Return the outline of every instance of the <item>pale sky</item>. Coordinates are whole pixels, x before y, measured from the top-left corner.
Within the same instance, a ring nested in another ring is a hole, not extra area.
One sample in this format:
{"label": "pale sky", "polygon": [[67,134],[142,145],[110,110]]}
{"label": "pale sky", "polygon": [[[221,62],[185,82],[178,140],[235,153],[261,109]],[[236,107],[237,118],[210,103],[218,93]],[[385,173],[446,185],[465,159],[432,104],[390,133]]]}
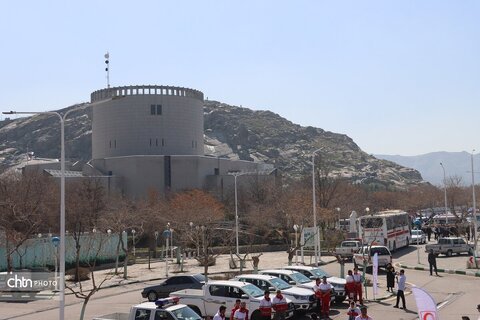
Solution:
{"label": "pale sky", "polygon": [[309,125],[348,135],[367,153],[413,155],[437,151],[463,151],[480,150],[480,89],[480,2],[464,0],[330,1],[282,1],[278,0],[208,1],[126,1],[122,0],[82,1],[3,1],[0,10],[0,111],[40,111],[57,109],[88,100],[91,92],[106,87],[104,52],[110,51],[111,86],[143,84],[174,85],[199,89],[210,99],[259,110],[270,110],[299,125]]}

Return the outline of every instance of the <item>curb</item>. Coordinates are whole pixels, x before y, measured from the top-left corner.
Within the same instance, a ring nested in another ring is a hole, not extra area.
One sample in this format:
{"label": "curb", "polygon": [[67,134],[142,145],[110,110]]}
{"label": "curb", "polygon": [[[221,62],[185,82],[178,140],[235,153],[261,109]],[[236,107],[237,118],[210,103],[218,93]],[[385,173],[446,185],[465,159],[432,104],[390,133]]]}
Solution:
{"label": "curb", "polygon": [[[438,268],[437,271],[439,273],[455,274],[462,275],[477,277],[480,277],[480,271],[474,271],[458,269],[442,269]],[[411,266],[400,263],[397,263],[396,266],[401,268],[408,269],[423,271],[430,271],[430,269],[426,267],[415,266]]]}

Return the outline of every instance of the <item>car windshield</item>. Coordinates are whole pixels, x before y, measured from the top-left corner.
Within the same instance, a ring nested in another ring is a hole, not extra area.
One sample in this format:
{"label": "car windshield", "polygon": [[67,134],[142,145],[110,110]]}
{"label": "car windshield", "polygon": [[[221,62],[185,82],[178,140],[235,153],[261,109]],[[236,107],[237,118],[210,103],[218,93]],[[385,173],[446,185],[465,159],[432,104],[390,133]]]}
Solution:
{"label": "car windshield", "polygon": [[326,276],[328,278],[331,276],[326,272],[323,270],[319,268],[314,268],[316,269],[312,269],[311,271],[317,279],[318,278],[323,278],[321,277]]}
{"label": "car windshield", "polygon": [[309,278],[302,274],[298,272],[295,272],[290,275],[293,280],[298,283],[304,284],[305,283],[311,282],[311,280]]}
{"label": "car windshield", "polygon": [[276,289],[278,289],[282,290],[291,288],[291,286],[286,282],[281,279],[276,277],[276,278],[271,279],[270,281]]}
{"label": "car windshield", "polygon": [[202,318],[190,308],[186,306],[181,308],[180,308],[173,311],[177,319],[182,320],[202,320]]}
{"label": "car windshield", "polygon": [[200,282],[205,282],[206,280],[204,275],[200,274],[196,274],[192,276],[194,277],[192,278],[194,278]]}
{"label": "car windshield", "polygon": [[422,233],[422,231],[420,230],[412,230],[412,235],[421,235]]}
{"label": "car windshield", "polygon": [[254,285],[250,284],[247,285],[241,288],[250,296],[256,297],[260,297],[264,295],[264,292],[260,289]]}

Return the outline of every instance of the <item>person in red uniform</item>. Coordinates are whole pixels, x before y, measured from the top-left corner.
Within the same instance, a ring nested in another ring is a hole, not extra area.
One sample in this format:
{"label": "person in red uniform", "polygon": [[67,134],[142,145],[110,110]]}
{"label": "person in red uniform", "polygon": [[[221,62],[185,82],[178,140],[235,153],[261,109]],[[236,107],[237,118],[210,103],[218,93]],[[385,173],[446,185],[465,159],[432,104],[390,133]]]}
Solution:
{"label": "person in red uniform", "polygon": [[363,292],[362,283],[362,277],[360,273],[358,273],[358,268],[354,268],[353,278],[355,283],[355,297],[354,301],[356,302],[357,301],[357,297],[358,295],[358,300],[361,305],[363,305],[363,300],[362,296]]}
{"label": "person in red uniform", "polygon": [[265,290],[263,299],[260,302],[259,308],[261,315],[262,320],[271,320],[272,310],[272,304],[269,294],[270,296],[270,294],[269,290]]}
{"label": "person in red uniform", "polygon": [[275,312],[274,319],[277,320],[285,320],[287,311],[288,309],[288,305],[286,300],[282,294],[281,295],[281,290],[277,290],[275,296],[272,301],[272,307]]}
{"label": "person in red uniform", "polygon": [[319,287],[321,294],[322,311],[321,314],[325,316],[328,320],[329,316],[329,312],[331,296],[332,287],[330,283],[327,282],[327,277],[323,275],[322,281],[319,286]]}
{"label": "person in red uniform", "polygon": [[235,310],[236,312],[240,307],[241,300],[240,299],[236,299],[234,307],[231,311],[231,315],[229,319],[233,319],[232,320],[234,319]]}
{"label": "person in red uniform", "polygon": [[248,320],[249,311],[246,306],[246,302],[244,301],[243,300],[240,304],[240,308],[235,311],[233,319],[236,320]]}
{"label": "person in red uniform", "polygon": [[346,278],[345,290],[347,296],[350,301],[354,301],[355,299],[355,293],[356,289],[355,288],[355,284],[352,270],[348,270],[348,274]]}

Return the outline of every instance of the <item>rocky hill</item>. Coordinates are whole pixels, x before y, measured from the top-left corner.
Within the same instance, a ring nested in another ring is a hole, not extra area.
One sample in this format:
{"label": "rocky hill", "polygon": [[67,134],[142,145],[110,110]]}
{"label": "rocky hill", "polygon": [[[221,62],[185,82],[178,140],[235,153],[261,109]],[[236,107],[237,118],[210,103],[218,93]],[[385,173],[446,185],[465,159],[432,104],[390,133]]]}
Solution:
{"label": "rocky hill", "polygon": [[[299,126],[269,111],[253,111],[249,109],[229,105],[214,101],[204,101],[205,127],[205,154],[229,158],[264,162],[273,164],[287,176],[295,178],[310,174],[311,166],[311,155],[314,150],[323,148],[318,154],[323,165],[328,166],[331,174],[349,179],[354,183],[371,184],[389,188],[402,188],[423,183],[422,178],[418,171],[404,167],[386,160],[380,160],[363,152],[349,136],[325,131],[319,128]],[[34,152],[36,157],[58,158],[60,153],[60,128],[57,116],[37,115],[31,117],[0,121],[0,164],[5,167],[11,167],[25,160],[27,152]],[[73,160],[89,160],[91,155],[91,112],[86,105],[76,105],[59,111],[63,112],[71,108],[81,107],[68,116],[66,126],[66,158]]]}

